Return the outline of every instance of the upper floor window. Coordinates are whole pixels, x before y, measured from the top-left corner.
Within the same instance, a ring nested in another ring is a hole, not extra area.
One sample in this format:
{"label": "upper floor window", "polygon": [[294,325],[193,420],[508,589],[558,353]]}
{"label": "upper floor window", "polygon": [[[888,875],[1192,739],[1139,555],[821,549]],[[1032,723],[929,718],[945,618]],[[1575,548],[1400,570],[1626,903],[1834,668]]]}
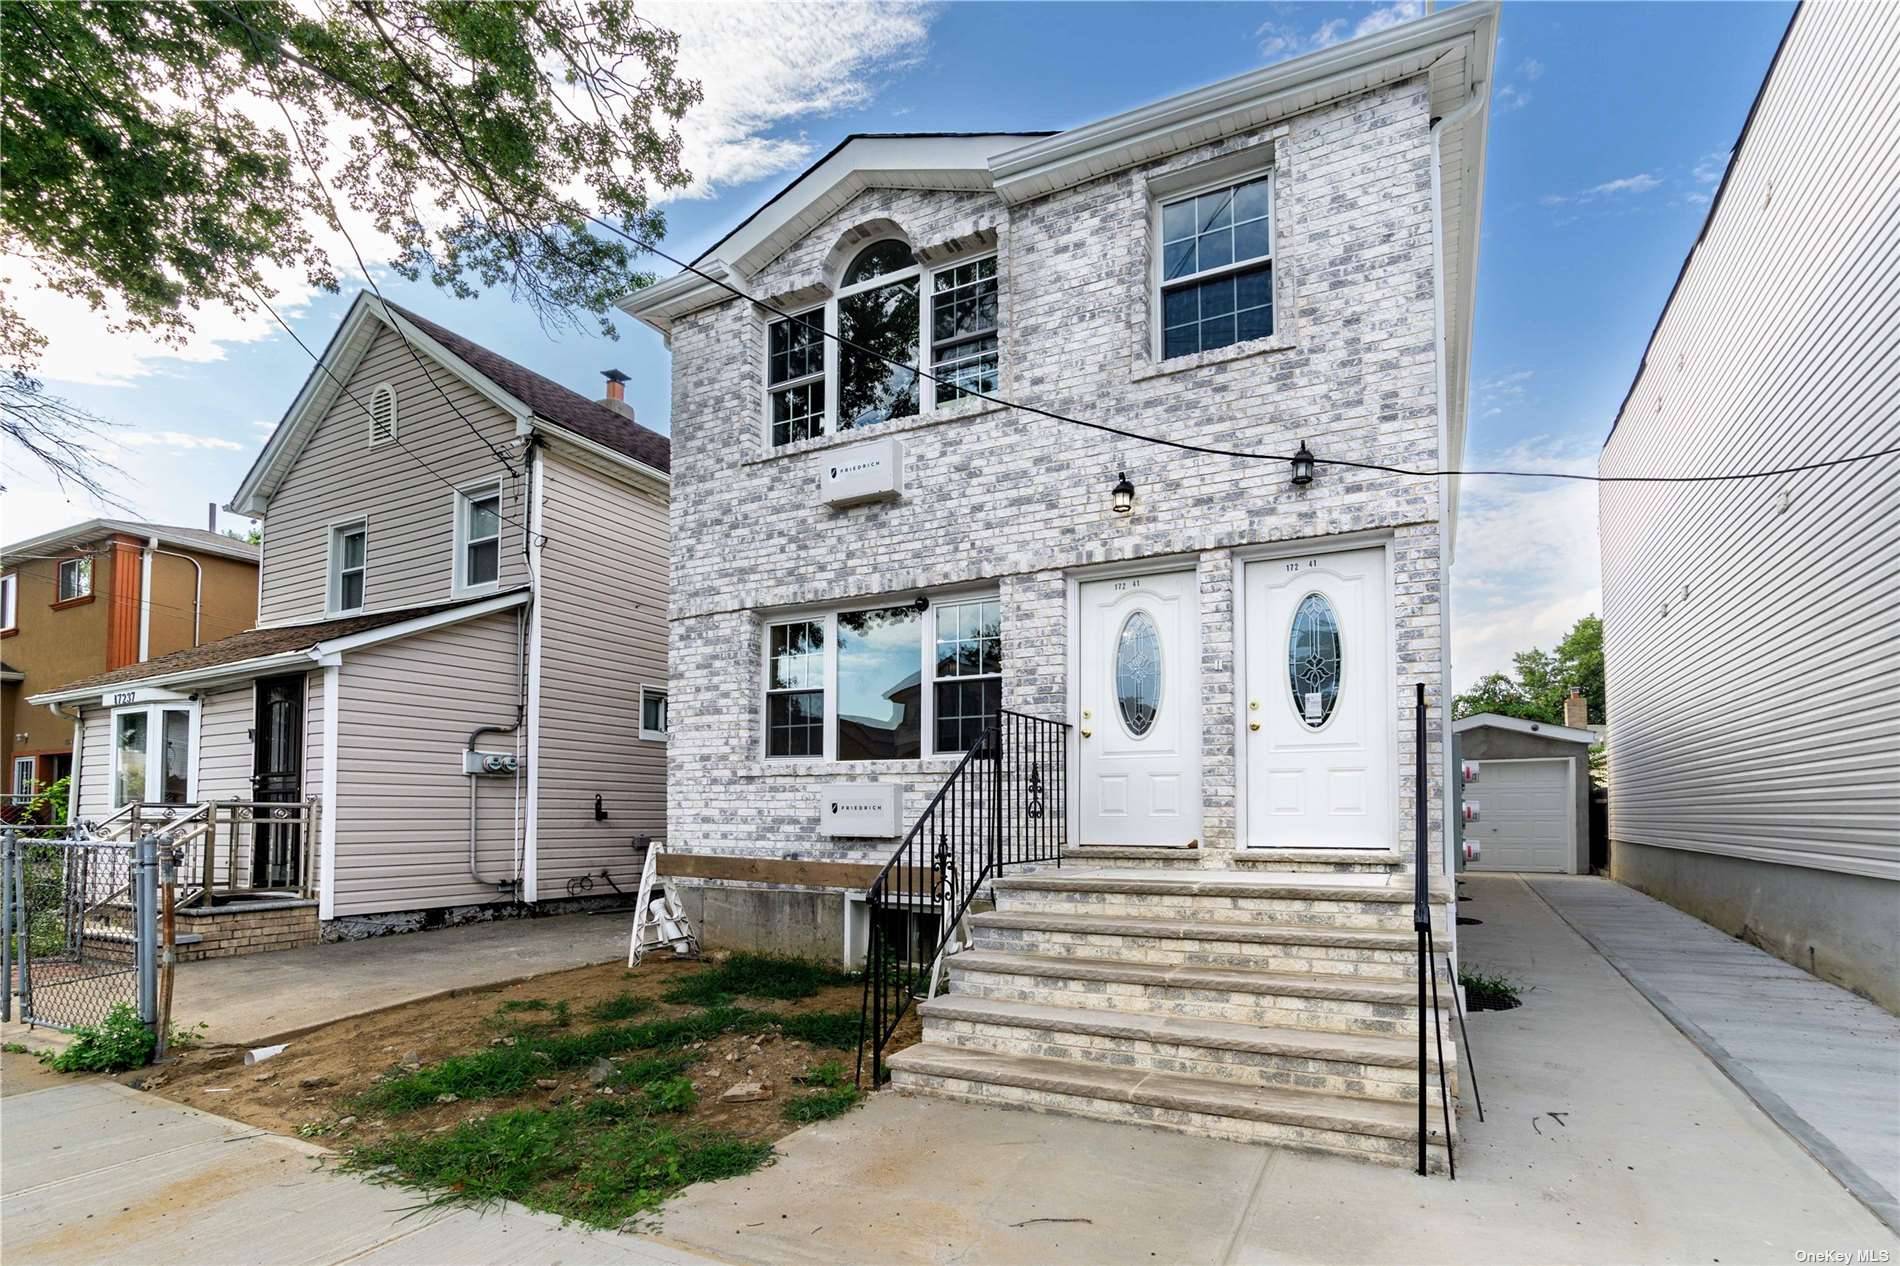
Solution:
{"label": "upper floor window", "polygon": [[499,581],[501,513],[501,487],[499,482],[490,482],[457,493],[456,554],[455,587],[459,589],[478,589],[497,585]]}
{"label": "upper floor window", "polygon": [[640,738],[645,740],[664,741],[668,738],[668,693],[665,688],[643,685],[640,689]]}
{"label": "upper floor window", "polygon": [[0,577],[0,631],[7,631],[17,628],[17,575],[11,573]]}
{"label": "upper floor window", "polygon": [[1269,336],[1273,331],[1271,179],[1263,176],[1162,203],[1160,210],[1161,265],[1159,293],[1162,358],[1172,358]]}
{"label": "upper floor window", "polygon": [[[956,263],[927,273],[902,241],[887,238],[864,248],[844,270],[837,294],[822,307],[771,321],[767,329],[767,425],[773,446],[913,415],[973,391],[994,391],[998,376],[997,262],[994,256]],[[924,382],[918,367],[927,364],[945,383]]]}
{"label": "upper floor window", "polygon": [[397,399],[394,387],[386,383],[374,387],[370,401],[370,419],[369,446],[373,448],[398,437]]}
{"label": "upper floor window", "polygon": [[333,527],[330,548],[329,605],[332,614],[348,614],[361,611],[365,605],[367,528],[364,521]]}
{"label": "upper floor window", "polygon": [[57,601],[62,602],[72,601],[92,594],[92,559],[88,557],[68,558],[59,563],[57,582]]}

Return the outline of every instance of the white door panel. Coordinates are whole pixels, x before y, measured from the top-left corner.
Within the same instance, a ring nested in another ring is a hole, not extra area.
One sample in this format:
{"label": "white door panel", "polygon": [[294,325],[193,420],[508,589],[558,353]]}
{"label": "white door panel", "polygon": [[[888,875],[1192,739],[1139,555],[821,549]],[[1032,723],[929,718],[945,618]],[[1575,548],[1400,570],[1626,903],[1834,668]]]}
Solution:
{"label": "white door panel", "polygon": [[1080,841],[1087,844],[1185,845],[1201,832],[1199,648],[1198,584],[1194,572],[1087,582],[1079,588],[1079,705]]}
{"label": "white door panel", "polygon": [[1391,688],[1390,616],[1384,549],[1367,549],[1250,563],[1245,570],[1247,846],[1255,847],[1391,848],[1394,792],[1391,749],[1394,704]]}

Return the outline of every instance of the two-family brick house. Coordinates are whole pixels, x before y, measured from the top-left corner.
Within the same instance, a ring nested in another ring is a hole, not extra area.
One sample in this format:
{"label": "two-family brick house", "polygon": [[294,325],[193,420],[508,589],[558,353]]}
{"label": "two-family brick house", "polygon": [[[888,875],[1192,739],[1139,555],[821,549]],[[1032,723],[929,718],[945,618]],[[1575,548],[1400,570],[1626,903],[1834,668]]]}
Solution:
{"label": "two-family brick house", "polygon": [[[891,1061],[904,1087],[1406,1159],[1417,1070],[1411,909],[1418,796],[1429,819],[1429,871],[1443,871],[1448,568],[1456,491],[1449,480],[1328,462],[1436,471],[1462,452],[1495,5],[1472,4],[1057,134],[853,135],[675,276],[625,301],[672,349],[674,462],[668,868],[709,941],[861,959],[877,937],[935,946],[959,847],[952,811],[989,727],[1060,727],[1056,752],[994,775],[999,799],[1028,787],[1036,822],[1067,833],[1060,872],[988,874],[998,909],[976,916],[976,950],[949,958],[950,994],[924,1004],[925,1041]],[[863,905],[898,843],[938,849],[915,898]],[[1420,788],[1413,690],[1422,684],[1428,707]],[[1166,1103],[1142,1077],[1164,1067],[1184,1083]],[[1312,1104],[1271,1102],[1269,1087],[1312,1091]],[[1008,401],[1118,429],[1118,434],[1012,407]],[[1310,480],[1288,458],[1304,446],[1319,460]]]}
{"label": "two-family brick house", "polygon": [[[230,503],[264,522],[257,627],[232,637],[38,695],[78,722],[73,818],[124,834],[137,822],[186,821],[206,805],[217,820],[206,854],[216,900],[268,899],[297,921],[302,939],[350,936],[492,915],[638,883],[644,839],[664,832],[669,442],[636,422],[614,381],[604,402],[586,398],[415,314],[361,293]],[[276,814],[292,827],[245,826]]]}

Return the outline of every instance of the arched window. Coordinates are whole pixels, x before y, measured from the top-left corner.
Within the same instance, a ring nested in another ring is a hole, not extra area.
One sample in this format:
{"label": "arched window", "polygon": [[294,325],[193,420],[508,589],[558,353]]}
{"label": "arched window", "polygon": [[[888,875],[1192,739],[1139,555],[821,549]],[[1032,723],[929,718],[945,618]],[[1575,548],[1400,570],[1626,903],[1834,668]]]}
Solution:
{"label": "arched window", "polygon": [[372,392],[370,402],[370,421],[369,446],[373,448],[385,442],[396,439],[398,434],[397,400],[394,388],[385,382],[375,387]]}
{"label": "arched window", "polygon": [[840,282],[841,288],[850,287],[914,267],[916,262],[911,250],[902,240],[886,239],[875,243],[860,252],[845,271]]}

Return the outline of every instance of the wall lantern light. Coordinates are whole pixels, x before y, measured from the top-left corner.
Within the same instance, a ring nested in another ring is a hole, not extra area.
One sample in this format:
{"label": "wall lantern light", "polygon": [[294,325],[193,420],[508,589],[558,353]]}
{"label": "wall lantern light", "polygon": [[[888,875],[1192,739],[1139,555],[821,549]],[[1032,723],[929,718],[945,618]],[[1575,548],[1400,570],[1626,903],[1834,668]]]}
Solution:
{"label": "wall lantern light", "polygon": [[1291,481],[1295,487],[1304,487],[1313,482],[1315,459],[1303,440],[1291,461],[1292,474]]}
{"label": "wall lantern light", "polygon": [[1126,514],[1132,511],[1135,492],[1134,486],[1125,473],[1121,471],[1119,481],[1112,490],[1112,507],[1117,514]]}

